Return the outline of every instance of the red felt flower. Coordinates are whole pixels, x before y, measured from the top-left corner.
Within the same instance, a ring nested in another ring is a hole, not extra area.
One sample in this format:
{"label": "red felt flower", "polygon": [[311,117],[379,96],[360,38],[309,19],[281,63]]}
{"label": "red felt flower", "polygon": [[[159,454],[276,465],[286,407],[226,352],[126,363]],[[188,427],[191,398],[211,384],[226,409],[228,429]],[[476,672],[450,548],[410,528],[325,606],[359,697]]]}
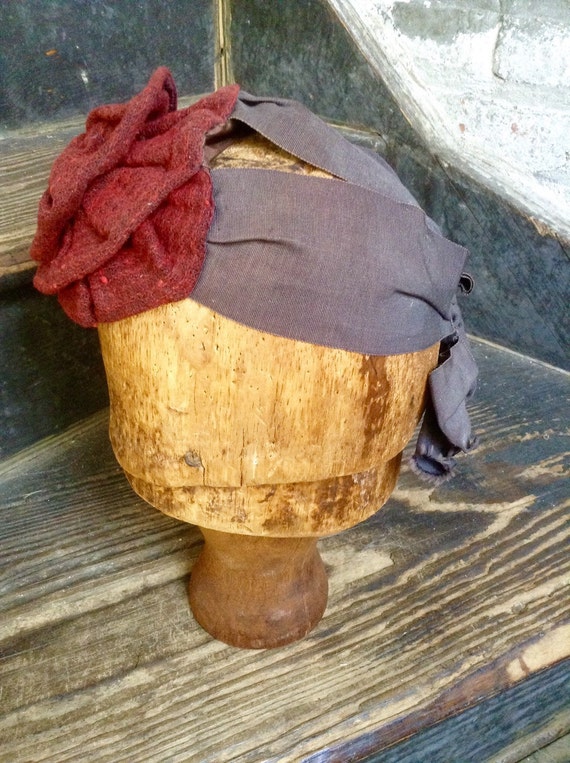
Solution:
{"label": "red felt flower", "polygon": [[85,327],[116,320],[189,296],[198,278],[205,257],[206,239],[213,214],[212,184],[208,170],[203,166],[205,133],[229,119],[239,92],[237,84],[223,88],[178,112],[176,88],[168,68],[162,67],[155,71],[144,89],[125,104],[106,105],[93,110],[86,119],[86,132],[73,139],[52,165],[48,188],[40,201],[37,230],[30,253],[40,263],[33,281],[43,293],[56,294],[69,317]]}

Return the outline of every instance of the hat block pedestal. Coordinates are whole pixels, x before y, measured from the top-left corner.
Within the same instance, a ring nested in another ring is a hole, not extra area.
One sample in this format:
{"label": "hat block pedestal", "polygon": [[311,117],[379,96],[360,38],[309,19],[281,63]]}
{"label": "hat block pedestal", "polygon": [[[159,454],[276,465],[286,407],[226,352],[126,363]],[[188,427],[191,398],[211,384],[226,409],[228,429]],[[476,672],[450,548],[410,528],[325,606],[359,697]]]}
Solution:
{"label": "hat block pedestal", "polygon": [[[234,322],[189,298],[112,323],[98,326],[110,395],[110,438],[117,459],[136,493],[165,514],[199,526],[206,541],[191,574],[189,594],[192,611],[199,624],[217,639],[242,648],[273,648],[301,639],[320,621],[327,603],[327,575],[317,548],[318,538],[341,532],[374,514],[390,496],[398,475],[401,455],[423,411],[427,375],[437,365],[438,346],[403,355],[369,356],[272,335]],[[232,147],[231,161],[284,165],[281,151],[250,137],[244,146]],[[303,166],[293,157],[294,172]]]}
{"label": "hat block pedestal", "polygon": [[227,319],[188,298],[99,328],[110,394],[110,438],[117,458],[135,492],[164,513],[201,527],[206,544],[191,574],[190,601],[196,620],[215,637],[236,646],[255,648],[279,646],[301,638],[320,621],[327,601],[327,577],[316,546],[317,538],[341,532],[374,514],[389,497],[398,475],[401,451],[411,436],[422,410],[426,380],[437,359],[437,346],[410,355],[366,356],[265,334]]}
{"label": "hat block pedestal", "polygon": [[192,571],[189,589],[190,602],[195,618],[205,630],[218,639],[239,647],[250,648],[275,647],[296,641],[306,635],[320,620],[326,607],[328,592],[328,582],[325,568],[317,548],[317,539],[313,537],[297,537],[289,538],[239,535],[201,528],[205,539],[204,548]]}

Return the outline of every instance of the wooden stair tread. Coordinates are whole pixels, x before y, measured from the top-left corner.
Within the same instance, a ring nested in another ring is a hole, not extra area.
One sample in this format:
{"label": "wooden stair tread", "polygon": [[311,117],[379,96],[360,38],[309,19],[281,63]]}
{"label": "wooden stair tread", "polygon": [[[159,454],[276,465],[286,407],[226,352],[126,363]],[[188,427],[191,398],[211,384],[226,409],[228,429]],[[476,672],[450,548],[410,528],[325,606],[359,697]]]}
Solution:
{"label": "wooden stair tread", "polygon": [[481,370],[481,387],[470,411],[482,444],[474,454],[461,460],[456,478],[435,490],[404,469],[397,489],[382,511],[356,527],[319,543],[330,578],[329,606],[321,623],[304,641],[273,651],[241,651],[212,640],[193,622],[186,599],[187,576],[202,544],[197,530],[147,507],[129,488],[108,446],[106,410],[0,464],[0,648],[0,760],[137,760],[279,762],[360,760],[570,657],[568,477],[570,375],[476,340],[473,347]]}

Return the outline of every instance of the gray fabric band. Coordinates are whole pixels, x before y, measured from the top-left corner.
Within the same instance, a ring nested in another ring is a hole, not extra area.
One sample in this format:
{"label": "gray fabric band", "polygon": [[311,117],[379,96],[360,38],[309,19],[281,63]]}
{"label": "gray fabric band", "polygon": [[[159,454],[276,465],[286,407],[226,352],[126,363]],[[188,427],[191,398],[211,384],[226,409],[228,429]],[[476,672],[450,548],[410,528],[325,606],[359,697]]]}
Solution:
{"label": "gray fabric band", "polygon": [[347,182],[266,170],[217,169],[212,172],[216,213],[208,237],[208,253],[192,298],[227,316],[264,331],[309,342],[374,355],[397,354],[427,348],[451,332],[449,308],[467,253],[427,227],[425,215],[419,208],[407,206],[403,215],[399,203]]}
{"label": "gray fabric band", "polygon": [[261,169],[214,169],[212,175],[216,211],[208,236],[206,260],[192,298],[225,316],[263,331],[318,344],[373,355],[397,354],[419,350],[442,340],[441,364],[430,376],[427,409],[415,459],[415,468],[436,481],[451,474],[454,455],[475,445],[465,404],[475,389],[477,374],[455,296],[468,251],[444,238],[435,223],[427,217],[387,164],[375,154],[355,146],[297,102],[256,97],[241,92],[232,116],[290,153],[340,179],[334,180]]}

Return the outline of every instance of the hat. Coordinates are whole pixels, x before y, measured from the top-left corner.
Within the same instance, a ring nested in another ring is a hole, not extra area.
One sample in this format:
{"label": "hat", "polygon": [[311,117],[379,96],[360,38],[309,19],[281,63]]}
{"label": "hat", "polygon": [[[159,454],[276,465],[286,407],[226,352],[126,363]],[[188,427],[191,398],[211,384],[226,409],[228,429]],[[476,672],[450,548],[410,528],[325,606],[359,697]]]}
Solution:
{"label": "hat", "polygon": [[[30,253],[40,262],[34,281],[38,290],[57,295],[68,316],[85,326],[117,320],[188,296],[230,318],[257,329],[303,341],[371,355],[397,354],[418,351],[440,341],[440,363],[429,377],[426,413],[414,460],[415,469],[436,482],[451,474],[455,453],[475,446],[465,404],[475,389],[477,372],[456,301],[468,251],[445,238],[380,156],[355,145],[299,103],[291,100],[253,97],[235,85],[219,89],[186,109],[176,110],[176,89],[170,72],[163,66],[154,73],[145,89],[125,104],[99,107],[88,115],[85,133],[75,138],[56,160],[38,212],[38,228]],[[208,167],[208,161],[246,129],[258,133],[289,153],[333,177],[292,174],[270,169]]]}

